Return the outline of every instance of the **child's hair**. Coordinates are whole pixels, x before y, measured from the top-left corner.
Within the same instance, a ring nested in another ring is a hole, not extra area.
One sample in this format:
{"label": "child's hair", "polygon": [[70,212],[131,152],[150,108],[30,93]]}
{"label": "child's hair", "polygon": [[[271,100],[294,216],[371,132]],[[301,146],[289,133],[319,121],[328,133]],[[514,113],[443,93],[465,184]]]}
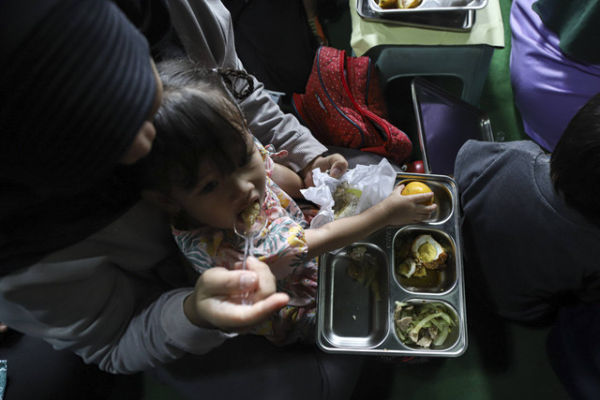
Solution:
{"label": "child's hair", "polygon": [[596,224],[600,224],[600,93],[598,93],[581,108],[569,123],[551,156],[551,176],[556,190],[562,194],[566,202]]}
{"label": "child's hair", "polygon": [[[142,162],[142,186],[147,189],[157,190],[167,194],[175,187],[191,190],[200,179],[200,165],[211,165],[226,174],[248,161],[249,154],[247,140],[244,135],[248,128],[243,115],[234,98],[245,98],[253,89],[251,78],[242,71],[232,70],[210,70],[198,68],[185,59],[164,61],[156,66],[163,84],[163,97],[158,111],[154,119],[156,137],[150,153]],[[234,88],[239,86],[239,77],[245,84],[243,91],[238,91]]]}

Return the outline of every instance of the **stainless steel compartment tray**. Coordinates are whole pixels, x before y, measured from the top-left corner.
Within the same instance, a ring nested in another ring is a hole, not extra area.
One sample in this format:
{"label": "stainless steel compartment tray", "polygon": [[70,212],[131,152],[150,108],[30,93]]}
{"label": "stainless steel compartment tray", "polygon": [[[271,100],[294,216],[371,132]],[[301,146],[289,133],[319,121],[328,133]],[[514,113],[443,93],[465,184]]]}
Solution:
{"label": "stainless steel compartment tray", "polygon": [[[431,220],[422,223],[403,226],[391,226],[376,232],[361,241],[321,256],[319,262],[319,281],[317,315],[317,343],[325,352],[352,353],[375,355],[394,355],[455,357],[461,355],[467,348],[467,332],[463,277],[462,246],[460,237],[458,196],[456,184],[452,178],[440,175],[400,173],[397,178],[397,182],[412,180],[422,181],[433,189],[439,211]],[[396,261],[394,243],[421,233],[430,234],[441,241],[447,241],[446,245],[452,249],[446,269],[440,279],[441,284],[427,289],[413,287],[401,281],[394,271]],[[456,325],[445,345],[426,349],[405,344],[397,336],[394,324],[394,310],[396,301],[413,303],[438,302],[445,304],[455,319]],[[357,263],[352,261],[351,252],[358,248],[363,248],[368,256],[367,262]]]}
{"label": "stainless steel compartment tray", "polygon": [[382,15],[373,11],[369,5],[370,0],[356,0],[357,14],[365,20],[382,23],[407,26],[430,29],[462,32],[471,31],[475,20],[475,10],[411,13],[400,14],[400,13]]}
{"label": "stainless steel compartment tray", "polygon": [[381,15],[408,14],[428,12],[459,11],[476,10],[481,9],[487,6],[488,0],[422,0],[421,4],[414,8],[381,8],[378,4],[378,0],[365,0],[369,2],[369,7],[375,12]]}

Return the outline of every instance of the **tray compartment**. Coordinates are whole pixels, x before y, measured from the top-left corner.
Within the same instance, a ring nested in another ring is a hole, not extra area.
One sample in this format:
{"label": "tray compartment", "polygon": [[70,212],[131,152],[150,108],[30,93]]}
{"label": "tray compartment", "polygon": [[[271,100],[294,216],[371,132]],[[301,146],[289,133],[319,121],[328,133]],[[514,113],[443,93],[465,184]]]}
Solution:
{"label": "tray compartment", "polygon": [[[409,226],[398,230],[393,240],[393,245],[392,262],[395,282],[404,289],[410,292],[423,293],[440,293],[447,292],[453,289],[457,281],[457,254],[455,242],[449,235],[442,230],[428,227]],[[402,264],[409,258],[414,260],[413,249],[413,245],[418,237],[422,235],[427,235],[432,238],[443,248],[447,255],[444,268],[434,269],[430,269],[424,268],[425,276],[415,276],[419,273],[414,273],[411,277],[407,277],[401,273]]]}
{"label": "tray compartment", "polygon": [[[326,268],[320,272],[327,278],[327,286],[320,288],[319,302],[323,302],[319,308],[324,311],[323,320],[323,336],[330,344],[337,347],[364,348],[374,347],[383,341],[388,334],[389,282],[389,265],[385,252],[379,247],[372,243],[355,243],[336,252],[324,255],[319,268]],[[356,256],[364,251],[363,256]]]}
{"label": "tray compartment", "polygon": [[434,194],[434,201],[437,205],[436,210],[432,213],[431,218],[426,222],[437,223],[442,223],[448,220],[452,216],[454,208],[454,201],[453,196],[448,187],[444,182],[424,176],[420,178],[415,178],[401,179],[397,181],[397,184],[407,184],[414,181],[423,183],[430,187],[430,188]]}
{"label": "tray compartment", "polygon": [[[398,332],[398,325],[396,321],[396,315],[392,314],[392,319],[393,331],[396,338],[401,345],[409,349],[413,349],[420,352],[432,352],[448,350],[449,349],[456,345],[460,337],[462,326],[460,318],[458,313],[452,305],[444,301],[424,299],[412,299],[400,301],[406,305],[415,307],[415,310],[418,310],[427,304],[438,304],[444,312],[450,317],[454,324],[451,328],[445,340],[439,345],[432,344],[427,348],[418,345],[414,343],[408,343],[402,340]],[[396,310],[396,303],[395,301],[392,310]]]}

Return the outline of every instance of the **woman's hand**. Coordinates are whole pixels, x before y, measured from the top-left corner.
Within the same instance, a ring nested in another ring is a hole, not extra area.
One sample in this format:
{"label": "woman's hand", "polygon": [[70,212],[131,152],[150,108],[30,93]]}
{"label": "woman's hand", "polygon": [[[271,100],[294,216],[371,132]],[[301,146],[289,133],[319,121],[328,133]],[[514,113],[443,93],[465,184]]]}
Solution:
{"label": "woman's hand", "polygon": [[[286,293],[276,292],[275,278],[267,265],[253,257],[249,257],[247,261],[248,270],[230,270],[220,267],[211,268],[203,273],[198,279],[193,292],[184,300],[184,311],[189,320],[194,324],[201,327],[212,327],[227,331],[243,331],[267,318],[273,313],[288,303],[289,297]],[[241,305],[241,298],[246,292],[253,303],[249,305]]]}
{"label": "woman's hand", "polygon": [[298,174],[304,179],[305,187],[309,187],[314,186],[312,175],[313,169],[318,168],[323,172],[329,171],[329,175],[335,178],[341,177],[346,171],[348,167],[348,162],[341,154],[335,153],[324,157],[320,156],[317,157]]}
{"label": "woman's hand", "polygon": [[402,225],[420,222],[430,217],[433,211],[437,208],[437,204],[431,204],[434,193],[425,193],[410,195],[402,195],[401,193],[405,186],[402,184],[395,187],[391,194],[379,204],[388,214],[388,224],[393,225]]}

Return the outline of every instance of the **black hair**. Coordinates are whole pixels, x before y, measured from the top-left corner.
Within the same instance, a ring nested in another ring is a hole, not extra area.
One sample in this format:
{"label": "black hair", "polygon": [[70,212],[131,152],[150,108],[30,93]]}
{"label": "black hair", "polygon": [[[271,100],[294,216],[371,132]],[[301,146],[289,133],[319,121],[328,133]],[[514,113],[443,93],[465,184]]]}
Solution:
{"label": "black hair", "polygon": [[[158,111],[154,119],[156,137],[150,153],[142,162],[142,186],[147,189],[158,190],[168,195],[174,187],[190,190],[196,185],[200,177],[200,168],[204,165],[210,165],[227,174],[248,162],[250,154],[246,133],[248,129],[245,119],[235,99],[247,96],[253,89],[251,78],[244,71],[230,70],[210,70],[198,68],[185,59],[166,61],[158,64],[157,68],[163,84],[163,97]],[[242,91],[238,90],[240,77],[242,81]]]}
{"label": "black hair", "polygon": [[600,224],[600,166],[600,92],[589,100],[577,113],[571,120],[551,155],[551,175],[555,188],[564,198],[568,205],[574,208],[596,224]]}

